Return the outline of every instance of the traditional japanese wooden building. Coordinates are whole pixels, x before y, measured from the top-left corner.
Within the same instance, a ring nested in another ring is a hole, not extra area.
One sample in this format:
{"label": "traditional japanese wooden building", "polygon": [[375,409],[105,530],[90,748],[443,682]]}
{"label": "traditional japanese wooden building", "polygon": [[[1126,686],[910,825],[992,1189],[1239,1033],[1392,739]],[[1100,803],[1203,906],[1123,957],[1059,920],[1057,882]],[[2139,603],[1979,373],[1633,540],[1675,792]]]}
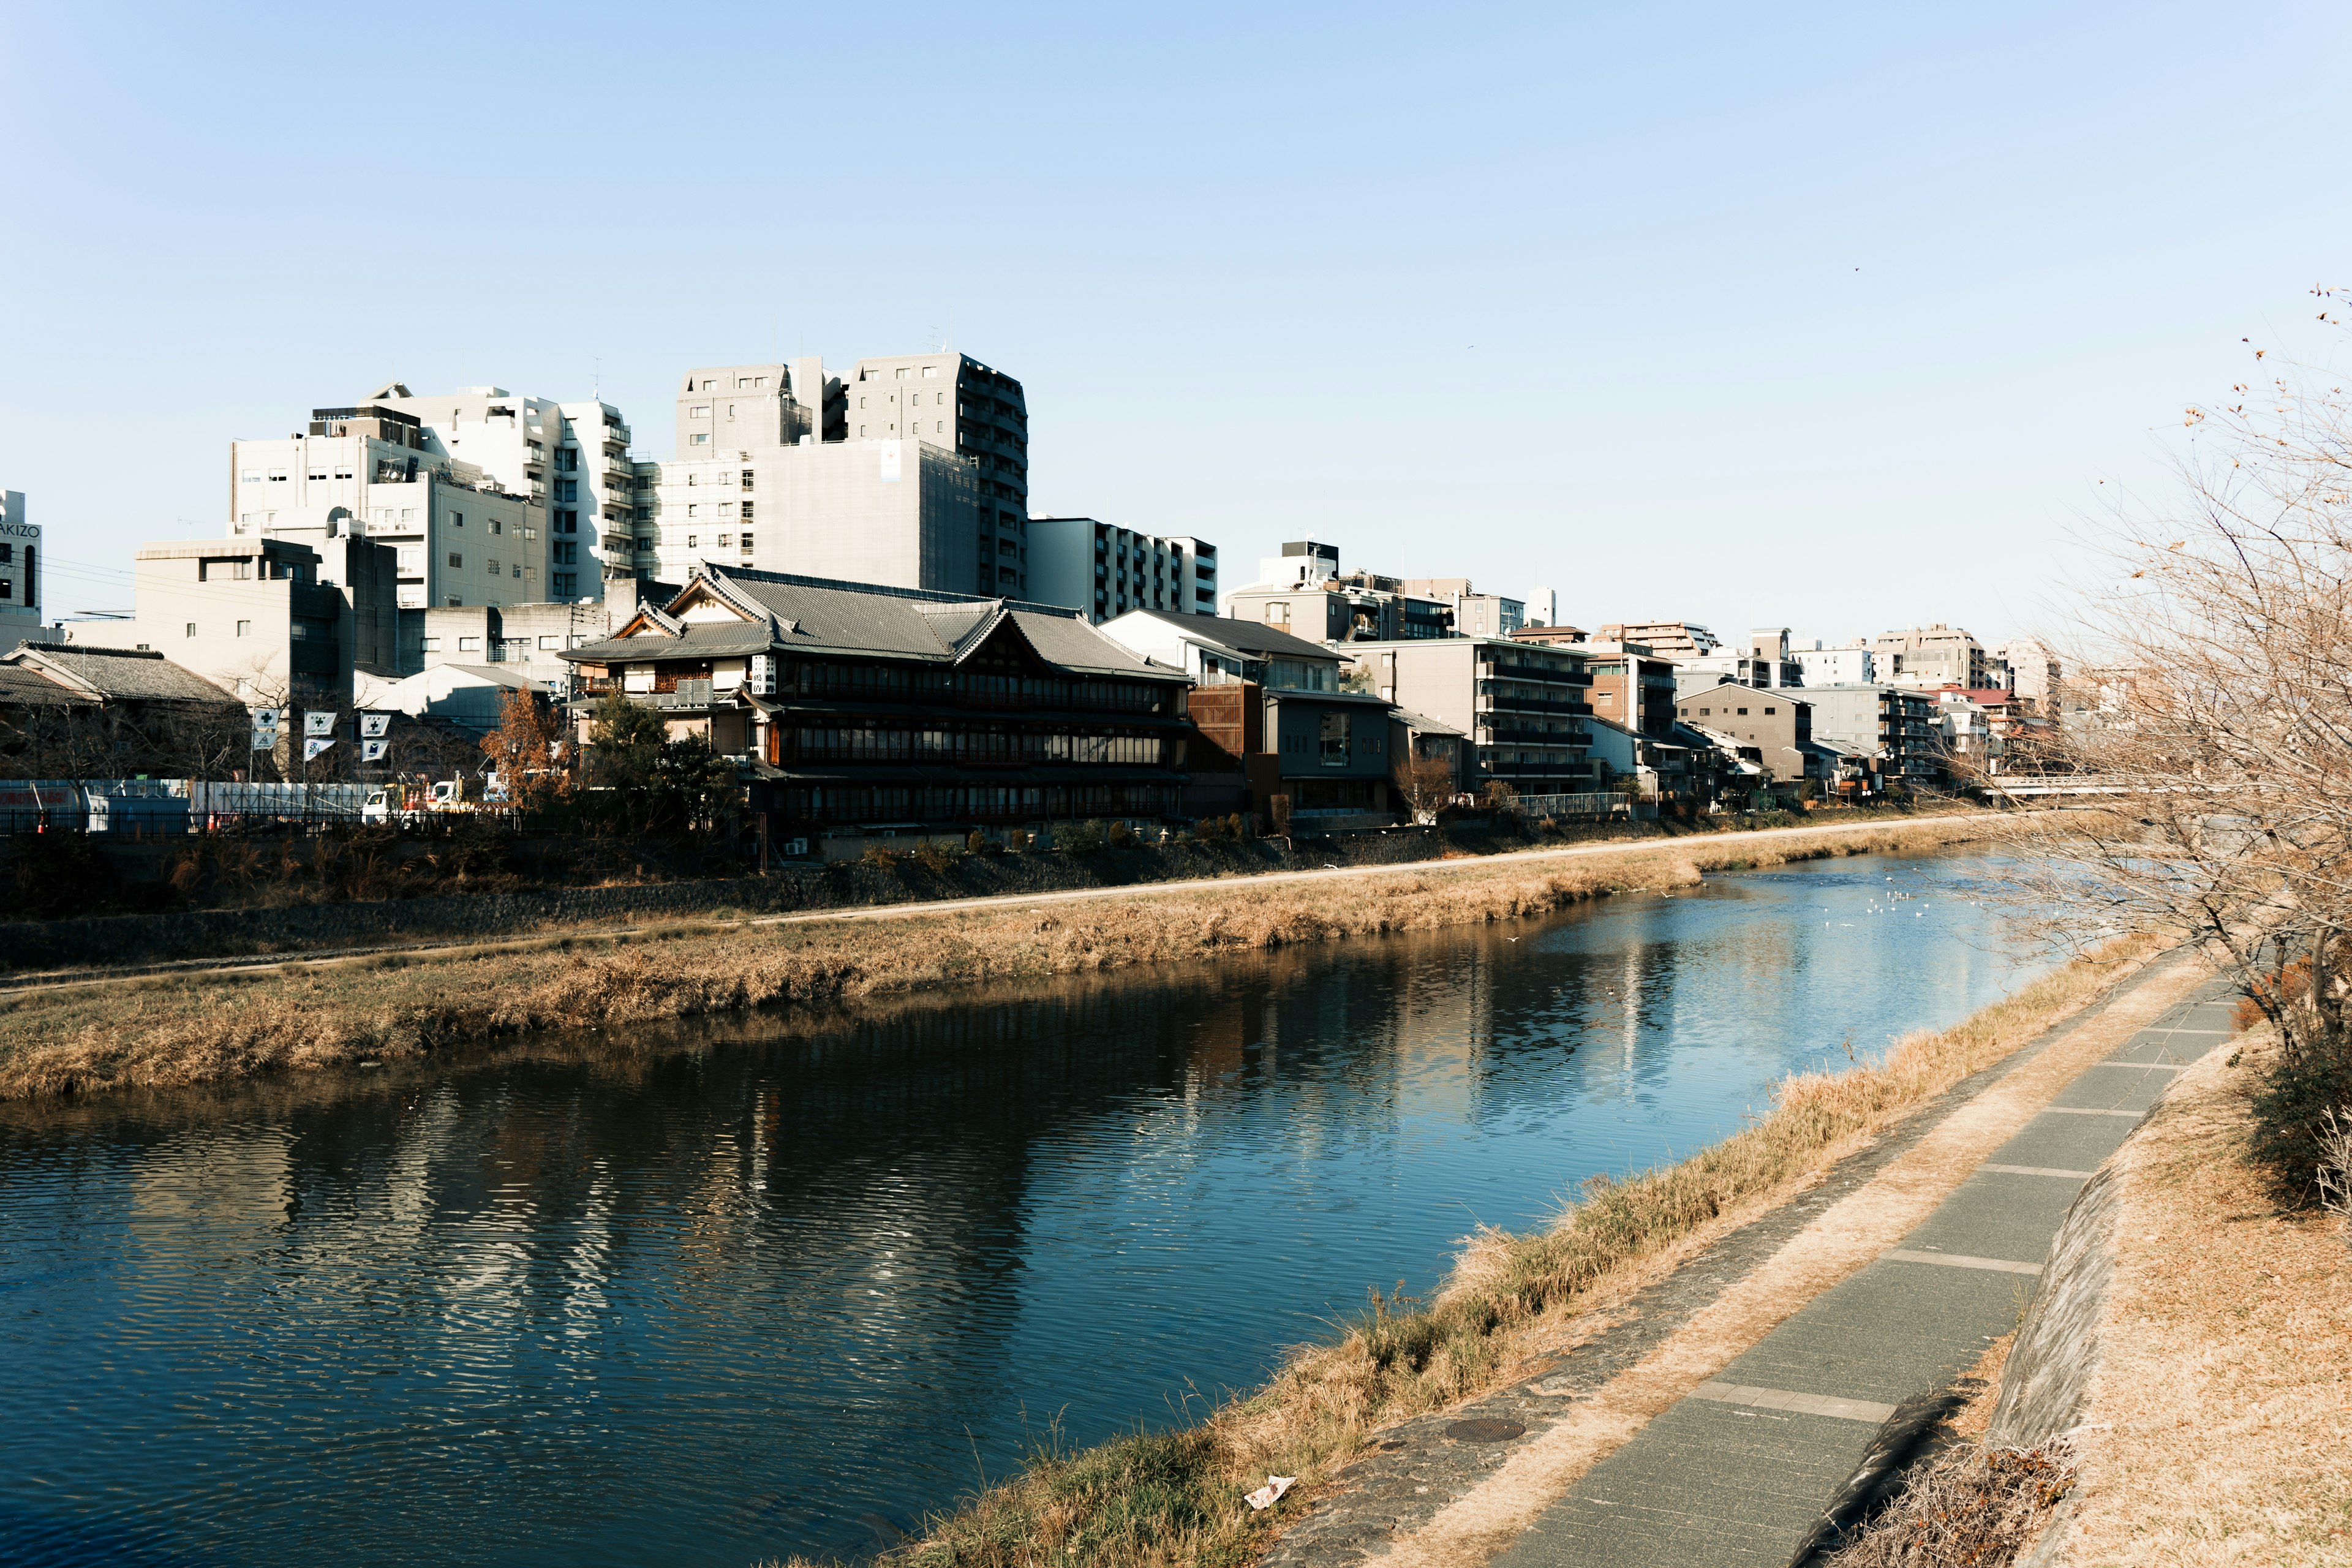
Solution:
{"label": "traditional japanese wooden building", "polygon": [[577,671],[573,708],[584,733],[596,702],[613,691],[662,711],[673,735],[701,734],[740,764],[753,810],[768,812],[772,836],[812,839],[856,831],[933,832],[1039,826],[1081,818],[1150,824],[1179,815],[1185,775],[1188,676],[1138,657],[1099,634],[1078,611],[1010,600],[839,582],[705,563],[667,605],[642,607],[610,638],[564,652]]}

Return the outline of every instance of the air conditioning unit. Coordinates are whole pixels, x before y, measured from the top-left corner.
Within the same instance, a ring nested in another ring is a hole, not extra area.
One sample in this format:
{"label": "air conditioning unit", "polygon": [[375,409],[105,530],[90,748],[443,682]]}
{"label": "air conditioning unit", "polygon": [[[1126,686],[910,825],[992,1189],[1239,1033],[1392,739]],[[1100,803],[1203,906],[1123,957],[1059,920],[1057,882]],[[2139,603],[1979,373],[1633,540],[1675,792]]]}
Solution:
{"label": "air conditioning unit", "polygon": [[777,677],[777,662],[772,655],[761,654],[751,656],[749,668],[748,688],[752,695],[766,697],[776,695]]}

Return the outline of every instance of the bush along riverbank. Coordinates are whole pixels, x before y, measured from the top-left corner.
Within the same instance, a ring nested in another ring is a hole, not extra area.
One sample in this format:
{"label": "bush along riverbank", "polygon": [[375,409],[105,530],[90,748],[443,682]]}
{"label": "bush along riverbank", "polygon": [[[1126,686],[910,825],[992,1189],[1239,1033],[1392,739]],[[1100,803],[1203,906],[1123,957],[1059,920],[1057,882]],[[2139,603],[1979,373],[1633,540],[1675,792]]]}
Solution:
{"label": "bush along riverbank", "polygon": [[1265,1387],[1227,1400],[1193,1427],[1136,1434],[1081,1451],[1038,1451],[1020,1477],[985,1490],[883,1556],[889,1568],[1034,1568],[1076,1563],[1112,1568],[1213,1568],[1253,1563],[1269,1545],[1276,1519],[1247,1509],[1243,1498],[1271,1473],[1297,1478],[1292,1499],[1311,1498],[1390,1426],[1500,1387],[1573,1333],[1577,1315],[1674,1256],[1793,1196],[1811,1177],[1975,1072],[2007,1056],[2138,971],[2160,948],[2155,939],[2124,938],[2061,967],[1951,1028],[1906,1038],[1883,1059],[1833,1074],[1799,1074],[1779,1085],[1769,1111],[1739,1132],[1677,1164],[1619,1181],[1594,1181],[1550,1228],[1527,1236],[1484,1231],[1468,1243],[1444,1287],[1428,1301],[1381,1298],[1336,1341],[1296,1351]]}
{"label": "bush along riverbank", "polygon": [[591,940],[563,935],[425,953],[389,953],[243,971],[109,981],[20,992],[0,1000],[0,1099],[135,1087],[161,1088],[415,1056],[541,1031],[589,1028],[1174,961],[1547,913],[1596,895],[1688,884],[1707,871],[1997,839],[2005,819],[1987,815],[1724,838],[1682,838],[1530,861],[1458,861],[1340,879],[1232,884],[1030,906],[1020,903],[872,921],[821,921],[786,925],[691,924]]}

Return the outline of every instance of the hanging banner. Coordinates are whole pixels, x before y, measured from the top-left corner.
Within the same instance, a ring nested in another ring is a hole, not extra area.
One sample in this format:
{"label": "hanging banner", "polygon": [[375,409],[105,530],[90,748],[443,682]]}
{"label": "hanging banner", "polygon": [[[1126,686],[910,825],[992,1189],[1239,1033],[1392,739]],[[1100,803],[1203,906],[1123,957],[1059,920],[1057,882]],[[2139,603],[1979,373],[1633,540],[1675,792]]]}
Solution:
{"label": "hanging banner", "polygon": [[266,730],[256,727],[251,733],[251,750],[257,752],[273,751],[277,744],[279,732],[274,729]]}
{"label": "hanging banner", "polygon": [[335,742],[332,737],[320,738],[313,736],[306,739],[304,745],[304,758],[306,762],[315,758],[331,747]]}
{"label": "hanging banner", "polygon": [[360,715],[360,735],[364,740],[379,740],[386,737],[391,714],[379,712],[367,712]]}
{"label": "hanging banner", "polygon": [[377,762],[383,758],[388,750],[388,741],[380,740],[362,740],[362,761],[368,763]]}
{"label": "hanging banner", "polygon": [[281,710],[276,708],[257,708],[250,710],[252,716],[251,722],[257,730],[276,730],[280,726]]}
{"label": "hanging banner", "polygon": [[896,483],[901,480],[901,442],[895,440],[887,440],[880,443],[879,466],[879,481]]}
{"label": "hanging banner", "polygon": [[333,736],[337,716],[335,710],[304,710],[304,732],[308,737]]}

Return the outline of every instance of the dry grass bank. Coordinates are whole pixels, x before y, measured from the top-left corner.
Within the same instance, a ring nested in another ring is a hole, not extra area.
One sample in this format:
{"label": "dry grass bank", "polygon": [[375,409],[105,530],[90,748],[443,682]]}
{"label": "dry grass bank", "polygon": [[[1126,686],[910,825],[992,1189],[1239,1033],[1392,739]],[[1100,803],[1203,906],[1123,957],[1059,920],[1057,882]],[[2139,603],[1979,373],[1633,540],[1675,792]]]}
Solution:
{"label": "dry grass bank", "polygon": [[2065,1561],[2081,1568],[2125,1564],[2276,1564],[2285,1568],[2352,1562],[2352,1263],[2344,1220],[2318,1211],[2281,1212],[2263,1171],[2250,1160],[2250,1090],[2275,1042],[2256,1036],[2235,1068],[2218,1057],[2193,1068],[2116,1161],[2124,1177],[2115,1282],[2100,1332],[2100,1357],[2081,1448],[2081,1486]]}
{"label": "dry grass bank", "polygon": [[371,1059],[394,1059],[542,1030],[587,1028],[814,1002],[837,1002],[939,986],[1090,971],[1542,914],[1603,893],[1687,884],[1706,872],[1852,854],[1920,849],[1998,837],[2006,824],[1991,816],[1892,824],[1865,832],[1799,831],[1727,844],[1671,840],[1535,866],[1414,867],[1341,882],[1221,887],[1028,908],[1018,898],[986,909],[865,923],[684,924],[625,941],[509,942],[438,953],[303,963],[234,974],[173,976],[23,993],[0,1001],[0,1100],[129,1087],[171,1087]]}
{"label": "dry grass bank", "polygon": [[[1446,1285],[1432,1301],[1381,1300],[1338,1342],[1299,1350],[1265,1388],[1220,1405],[1196,1427],[1129,1436],[1075,1454],[1039,1454],[1022,1477],[982,1494],[887,1557],[906,1568],[1038,1568],[1071,1563],[1146,1568],[1247,1563],[1262,1552],[1277,1526],[1363,1450],[1377,1429],[1501,1386],[1576,1334],[1578,1316],[1696,1238],[1739,1222],[1787,1198],[1840,1157],[1978,1069],[2000,1059],[2094,999],[2146,962],[2158,944],[2134,938],[2063,966],[1950,1029],[1906,1038],[1880,1061],[1836,1074],[1798,1075],[1778,1087],[1771,1110],[1745,1130],[1678,1164],[1621,1182],[1599,1182],[1548,1231],[1520,1237],[1488,1231],[1471,1239]],[[1270,1514],[1251,1514],[1240,1500],[1270,1472],[1300,1478],[1291,1498]]]}

